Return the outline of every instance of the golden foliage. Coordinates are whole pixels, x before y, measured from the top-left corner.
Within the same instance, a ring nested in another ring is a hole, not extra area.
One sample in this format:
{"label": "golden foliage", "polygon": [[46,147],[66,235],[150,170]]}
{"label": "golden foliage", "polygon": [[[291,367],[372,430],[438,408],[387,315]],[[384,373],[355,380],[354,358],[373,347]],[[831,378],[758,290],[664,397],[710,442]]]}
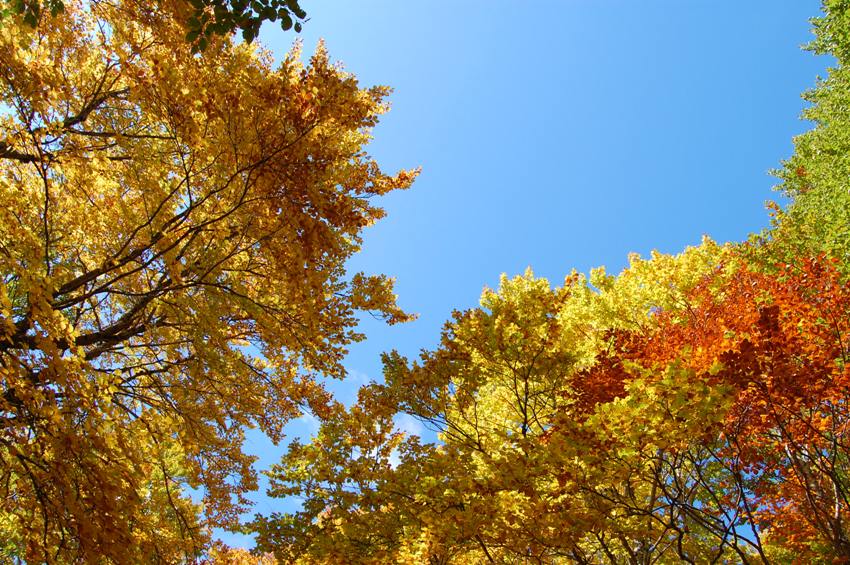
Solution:
{"label": "golden foliage", "polygon": [[[276,70],[267,54],[219,37],[200,56],[184,41],[185,2],[68,2],[61,18],[44,17],[34,30],[12,16],[0,28],[0,358],[0,538],[13,539],[21,556],[32,561],[138,562],[144,558],[168,563],[200,554],[211,526],[230,526],[244,506],[243,492],[257,486],[251,462],[241,449],[245,428],[258,427],[277,441],[283,425],[307,406],[321,414],[328,396],[313,376],[319,372],[340,377],[346,344],[360,337],[353,330],[356,309],[373,310],[393,323],[407,318],[394,302],[390,279],[359,274],[347,279],[343,263],[359,248],[361,231],[384,214],[369,198],[410,185],[416,171],[385,175],[362,149],[385,106],[386,87],[362,89],[354,78],[330,62],[322,46],[305,66],[296,48]],[[201,488],[203,502],[192,503],[185,488]]]}

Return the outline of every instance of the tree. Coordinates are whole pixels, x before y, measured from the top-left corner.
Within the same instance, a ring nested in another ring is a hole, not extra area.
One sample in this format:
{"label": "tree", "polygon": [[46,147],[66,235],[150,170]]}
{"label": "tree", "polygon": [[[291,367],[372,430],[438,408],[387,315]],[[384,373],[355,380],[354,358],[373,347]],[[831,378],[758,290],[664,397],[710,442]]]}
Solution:
{"label": "tree", "polygon": [[[272,496],[296,496],[305,502],[298,513],[258,517],[254,524],[260,550],[273,552],[284,562],[334,562],[343,559],[380,562],[449,563],[512,562],[525,559],[541,562],[608,562],[608,535],[620,534],[630,550],[648,535],[645,519],[631,521],[590,491],[595,484],[613,484],[618,468],[603,463],[606,454],[592,418],[598,404],[607,404],[624,394],[621,380],[588,377],[598,355],[609,347],[611,330],[647,332],[657,323],[653,311],[683,308],[687,292],[702,281],[729,252],[709,241],[676,257],[656,254],[648,261],[633,255],[630,267],[616,278],[595,270],[590,280],[573,273],[561,288],[551,289],[548,282],[529,273],[513,279],[503,278],[498,291],[484,290],[480,308],[456,314],[445,330],[440,347],[412,364],[394,352],[384,357],[385,383],[366,386],[352,408],[335,407],[309,444],[294,443],[281,462],[270,471]],[[392,422],[400,413],[416,418],[439,433],[440,443],[425,444],[398,431]],[[620,546],[615,563],[629,560]]]}
{"label": "tree", "polygon": [[[366,387],[350,410],[337,406],[310,444],[294,443],[281,463],[270,471],[273,496],[300,496],[306,502],[297,514],[260,517],[254,523],[260,550],[274,552],[286,562],[333,562],[345,557],[377,562],[479,563],[529,559],[537,562],[630,563],[729,561],[748,563],[786,562],[791,554],[809,563],[849,559],[850,480],[847,336],[850,332],[850,288],[832,262],[819,257],[779,268],[780,276],[751,269],[736,255],[695,249],[672,263],[658,255],[653,262],[637,263],[597,293],[577,276],[555,291],[532,275],[504,280],[498,292],[485,291],[481,308],[457,315],[447,327],[440,348],[412,365],[395,353],[385,357],[385,384]],[[441,442],[426,445],[399,432],[392,422],[399,413],[412,415],[439,432]],[[638,296],[642,290],[665,288],[669,299],[649,305]],[[605,302],[614,296],[617,303],[644,305],[612,318]],[[590,358],[582,354],[589,342],[596,351]]]}
{"label": "tree", "polygon": [[791,201],[785,210],[773,206],[774,227],[762,235],[769,244],[756,247],[759,254],[768,256],[767,263],[792,263],[796,257],[823,253],[842,261],[844,273],[850,273],[850,204],[847,179],[850,174],[850,164],[845,157],[850,149],[850,39],[847,31],[850,27],[850,4],[845,0],[825,0],[824,15],[813,20],[816,39],[807,47],[816,53],[834,56],[838,65],[829,69],[828,76],[802,97],[810,104],[801,117],[814,123],[816,127],[794,138],[795,152],[776,173],[781,182],[778,187]]}
{"label": "tree", "polygon": [[[662,556],[665,546],[684,562],[728,558],[743,562],[775,562],[793,554],[808,562],[846,559],[847,449],[846,338],[850,290],[831,261],[809,259],[776,268],[769,275],[739,262],[737,268],[724,267],[685,295],[682,308],[655,311],[652,331],[616,330],[611,346],[586,373],[584,387],[622,391],[597,404],[580,429],[590,433],[592,458],[586,458],[580,478],[585,494],[610,516],[602,529],[611,541],[605,550],[618,561]],[[575,415],[567,412],[553,426],[549,441],[561,446],[575,443]],[[630,548],[618,540],[635,539]],[[572,470],[562,480],[575,480]],[[626,553],[615,553],[622,544]]]}
{"label": "tree", "polygon": [[[330,62],[321,45],[306,67],[295,50],[273,71],[269,55],[225,38],[214,38],[201,56],[184,40],[190,7],[178,0],[149,3],[131,1],[66,3],[64,14],[32,29],[21,16],[9,16],[0,30],[0,97],[0,422],[0,537],[32,562],[138,562],[144,559],[172,562],[197,555],[204,548],[210,526],[233,526],[255,481],[251,460],[241,449],[245,428],[257,427],[279,441],[283,424],[306,408],[324,415],[329,398],[314,375],[345,376],[341,361],[347,344],[362,337],[353,330],[356,310],[372,311],[393,323],[408,318],[395,304],[390,278],[345,273],[344,261],[359,249],[361,230],[384,214],[370,198],[410,185],[415,172],[386,175],[362,149],[385,106],[386,87],[360,88],[355,79]],[[201,489],[203,503],[192,502],[186,487]]]}
{"label": "tree", "polygon": [[[593,379],[622,380],[627,394],[598,413],[595,423],[609,437],[603,457],[618,451],[637,455],[631,469],[648,468],[659,494],[653,508],[673,508],[682,519],[679,530],[684,538],[693,535],[695,522],[720,545],[731,544],[741,558],[765,563],[781,549],[807,562],[850,560],[847,519],[850,515],[850,446],[848,442],[848,333],[850,329],[850,289],[833,262],[819,257],[780,267],[778,276],[742,267],[712,290],[710,279],[690,293],[686,313],[659,312],[657,329],[650,333],[623,332],[616,336],[617,348],[589,372]],[[627,511],[638,509],[628,497],[611,495],[607,498]]]}

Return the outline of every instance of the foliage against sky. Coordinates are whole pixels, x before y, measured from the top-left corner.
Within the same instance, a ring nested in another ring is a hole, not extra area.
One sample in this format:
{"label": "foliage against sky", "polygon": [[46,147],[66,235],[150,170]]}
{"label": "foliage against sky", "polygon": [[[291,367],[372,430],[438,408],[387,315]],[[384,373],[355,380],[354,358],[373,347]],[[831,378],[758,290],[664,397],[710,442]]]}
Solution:
{"label": "foliage against sky", "polygon": [[781,181],[780,189],[793,200],[786,210],[777,210],[778,224],[771,235],[779,241],[768,249],[779,253],[780,259],[783,252],[791,258],[796,254],[822,252],[840,259],[845,270],[850,263],[850,228],[850,194],[847,183],[850,167],[847,157],[850,146],[850,46],[850,11],[846,2],[833,2],[829,16],[815,22],[816,38],[809,47],[817,53],[833,55],[838,63],[816,87],[803,95],[811,104],[802,115],[816,124],[813,129],[795,138],[795,153],[777,173]]}
{"label": "foliage against sky", "polygon": [[[645,261],[635,258],[619,276],[572,274],[557,288],[531,274],[502,280],[498,290],[485,290],[479,308],[459,313],[446,325],[440,345],[413,363],[393,352],[384,356],[384,383],[362,388],[357,404],[334,415],[308,444],[295,443],[271,473],[273,495],[303,497],[301,512],[258,517],[258,548],[274,552],[285,562],[335,562],[344,558],[373,562],[448,563],[523,562],[563,563],[844,562],[850,559],[847,521],[850,517],[847,372],[850,289],[846,280],[848,240],[845,102],[848,4],[834,1],[816,27],[815,51],[836,55],[838,66],[807,97],[813,104],[805,115],[816,127],[795,140],[796,152],[778,173],[791,202],[785,211],[775,208],[774,227],[748,244],[719,246],[709,240],[676,256],[657,254]],[[396,414],[412,415],[439,434],[438,443],[425,443],[393,426]]]}
{"label": "foliage against sky", "polygon": [[[383,215],[371,198],[410,184],[415,173],[384,174],[362,149],[384,106],[385,87],[361,88],[355,79],[332,64],[321,47],[305,66],[296,51],[275,69],[268,55],[224,37],[210,44],[203,56],[193,54],[182,22],[186,4],[131,2],[68,2],[62,15],[32,28],[19,18],[6,19],[0,31],[2,114],[0,118],[0,332],[3,436],[0,445],[0,535],[30,561],[170,562],[203,552],[211,526],[234,526],[247,491],[257,487],[251,460],[242,450],[245,428],[258,427],[271,438],[279,438],[283,425],[306,407],[321,415],[329,397],[313,376],[345,374],[340,362],[349,343],[362,337],[354,331],[356,309],[371,311],[392,323],[408,318],[395,304],[389,278],[345,273],[344,262],[358,249],[361,230]],[[202,504],[191,502],[185,487],[202,488]]]}
{"label": "foliage against sky", "polygon": [[[36,562],[268,562],[489,563],[842,562],[850,560],[850,454],[847,443],[849,291],[847,280],[847,107],[848,1],[829,1],[813,48],[836,57],[837,66],[809,96],[814,129],[796,139],[796,152],[778,173],[792,203],[775,213],[773,228],[746,244],[720,244],[708,239],[675,255],[632,256],[623,273],[571,273],[558,288],[529,271],[483,292],[480,307],[453,315],[438,346],[413,362],[395,351],[384,355],[384,381],[363,386],[351,407],[334,400],[318,379],[343,375],[345,349],[357,339],[355,311],[370,311],[391,323],[410,319],[396,304],[388,277],[345,273],[346,262],[360,247],[362,230],[383,215],[373,198],[410,185],[416,171],[385,175],[363,149],[385,105],[386,88],[362,88],[320,49],[304,64],[295,50],[275,69],[268,54],[214,33],[199,54],[191,22],[194,5],[168,0],[155,4],[127,1],[66,3],[64,14],[35,23],[7,13],[0,34],[3,110],[0,120],[0,415],[4,426],[0,448],[0,550],[7,557]],[[242,444],[251,427],[278,441],[285,423],[306,411],[322,421],[315,438],[294,444],[269,474],[272,497],[300,497],[300,511],[266,513],[241,527],[257,536],[256,555],[210,542],[211,527],[235,527],[257,477]],[[404,433],[395,425],[400,414],[416,419],[439,435],[437,443]]]}

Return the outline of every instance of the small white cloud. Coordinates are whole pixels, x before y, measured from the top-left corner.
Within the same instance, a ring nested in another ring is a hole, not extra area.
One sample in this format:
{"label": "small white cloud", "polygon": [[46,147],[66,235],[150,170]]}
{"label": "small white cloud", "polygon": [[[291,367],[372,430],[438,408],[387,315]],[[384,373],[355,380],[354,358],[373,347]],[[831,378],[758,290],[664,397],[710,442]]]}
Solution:
{"label": "small white cloud", "polygon": [[[408,437],[413,436],[420,437],[425,430],[421,422],[409,414],[397,414],[394,418],[394,427],[396,431],[405,433]],[[390,466],[394,469],[401,463],[401,458],[398,449],[394,449],[390,454],[388,462]]]}
{"label": "small white cloud", "polygon": [[355,369],[347,369],[347,379],[349,382],[356,383],[363,385],[367,384],[371,380],[368,374],[364,372]]}
{"label": "small white cloud", "polygon": [[335,400],[341,402],[345,407],[349,408],[356,403],[358,396],[358,391],[364,386],[368,385],[372,381],[368,373],[350,368],[346,368],[347,373],[346,378],[342,381],[328,378],[324,383],[328,391],[334,395]]}
{"label": "small white cloud", "polygon": [[403,432],[409,436],[421,436],[424,431],[424,428],[421,422],[409,414],[399,414],[394,417],[395,430]]}
{"label": "small white cloud", "polygon": [[297,438],[303,441],[309,441],[318,431],[320,427],[320,421],[313,415],[309,413],[304,413],[303,415],[288,422],[284,431],[286,436],[290,438]]}

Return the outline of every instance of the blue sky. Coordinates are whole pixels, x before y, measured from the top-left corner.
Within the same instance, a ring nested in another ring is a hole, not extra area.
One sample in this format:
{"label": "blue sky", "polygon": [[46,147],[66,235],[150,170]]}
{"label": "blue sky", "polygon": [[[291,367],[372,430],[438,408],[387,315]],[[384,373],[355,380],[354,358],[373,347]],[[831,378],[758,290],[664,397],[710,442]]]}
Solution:
{"label": "blue sky", "polygon": [[[819,2],[811,1],[606,0],[414,2],[301,0],[310,18],[300,36],[308,55],[322,36],[332,57],[366,84],[392,85],[392,110],[375,130],[369,151],[387,171],[422,166],[422,173],[412,189],[385,197],[386,218],[366,231],[363,251],[350,262],[350,269],[396,276],[400,305],[420,316],[415,322],[390,328],[367,317],[361,324],[369,339],[352,347],[346,363],[353,377],[335,389],[343,399],[350,399],[359,384],[380,376],[380,353],[394,348],[409,356],[436,345],[442,325],[454,309],[475,307],[483,286],[495,286],[501,273],[519,274],[528,266],[557,285],[574,267],[582,272],[603,264],[613,273],[624,268],[628,253],[675,252],[698,243],[704,233],[719,241],[738,241],[768,225],[764,201],[777,198],[769,171],[792,153],[792,137],[809,127],[798,118],[804,104],[799,94],[813,86],[830,61],[799,49],[811,38],[808,19],[818,14]],[[266,24],[260,38],[280,59],[296,36]],[[277,460],[282,451],[252,434],[250,444],[264,468]],[[255,511],[265,513],[292,507],[257,495]],[[290,426],[294,434],[310,432],[307,419]],[[250,544],[244,538],[222,533],[221,538],[236,545]]]}

